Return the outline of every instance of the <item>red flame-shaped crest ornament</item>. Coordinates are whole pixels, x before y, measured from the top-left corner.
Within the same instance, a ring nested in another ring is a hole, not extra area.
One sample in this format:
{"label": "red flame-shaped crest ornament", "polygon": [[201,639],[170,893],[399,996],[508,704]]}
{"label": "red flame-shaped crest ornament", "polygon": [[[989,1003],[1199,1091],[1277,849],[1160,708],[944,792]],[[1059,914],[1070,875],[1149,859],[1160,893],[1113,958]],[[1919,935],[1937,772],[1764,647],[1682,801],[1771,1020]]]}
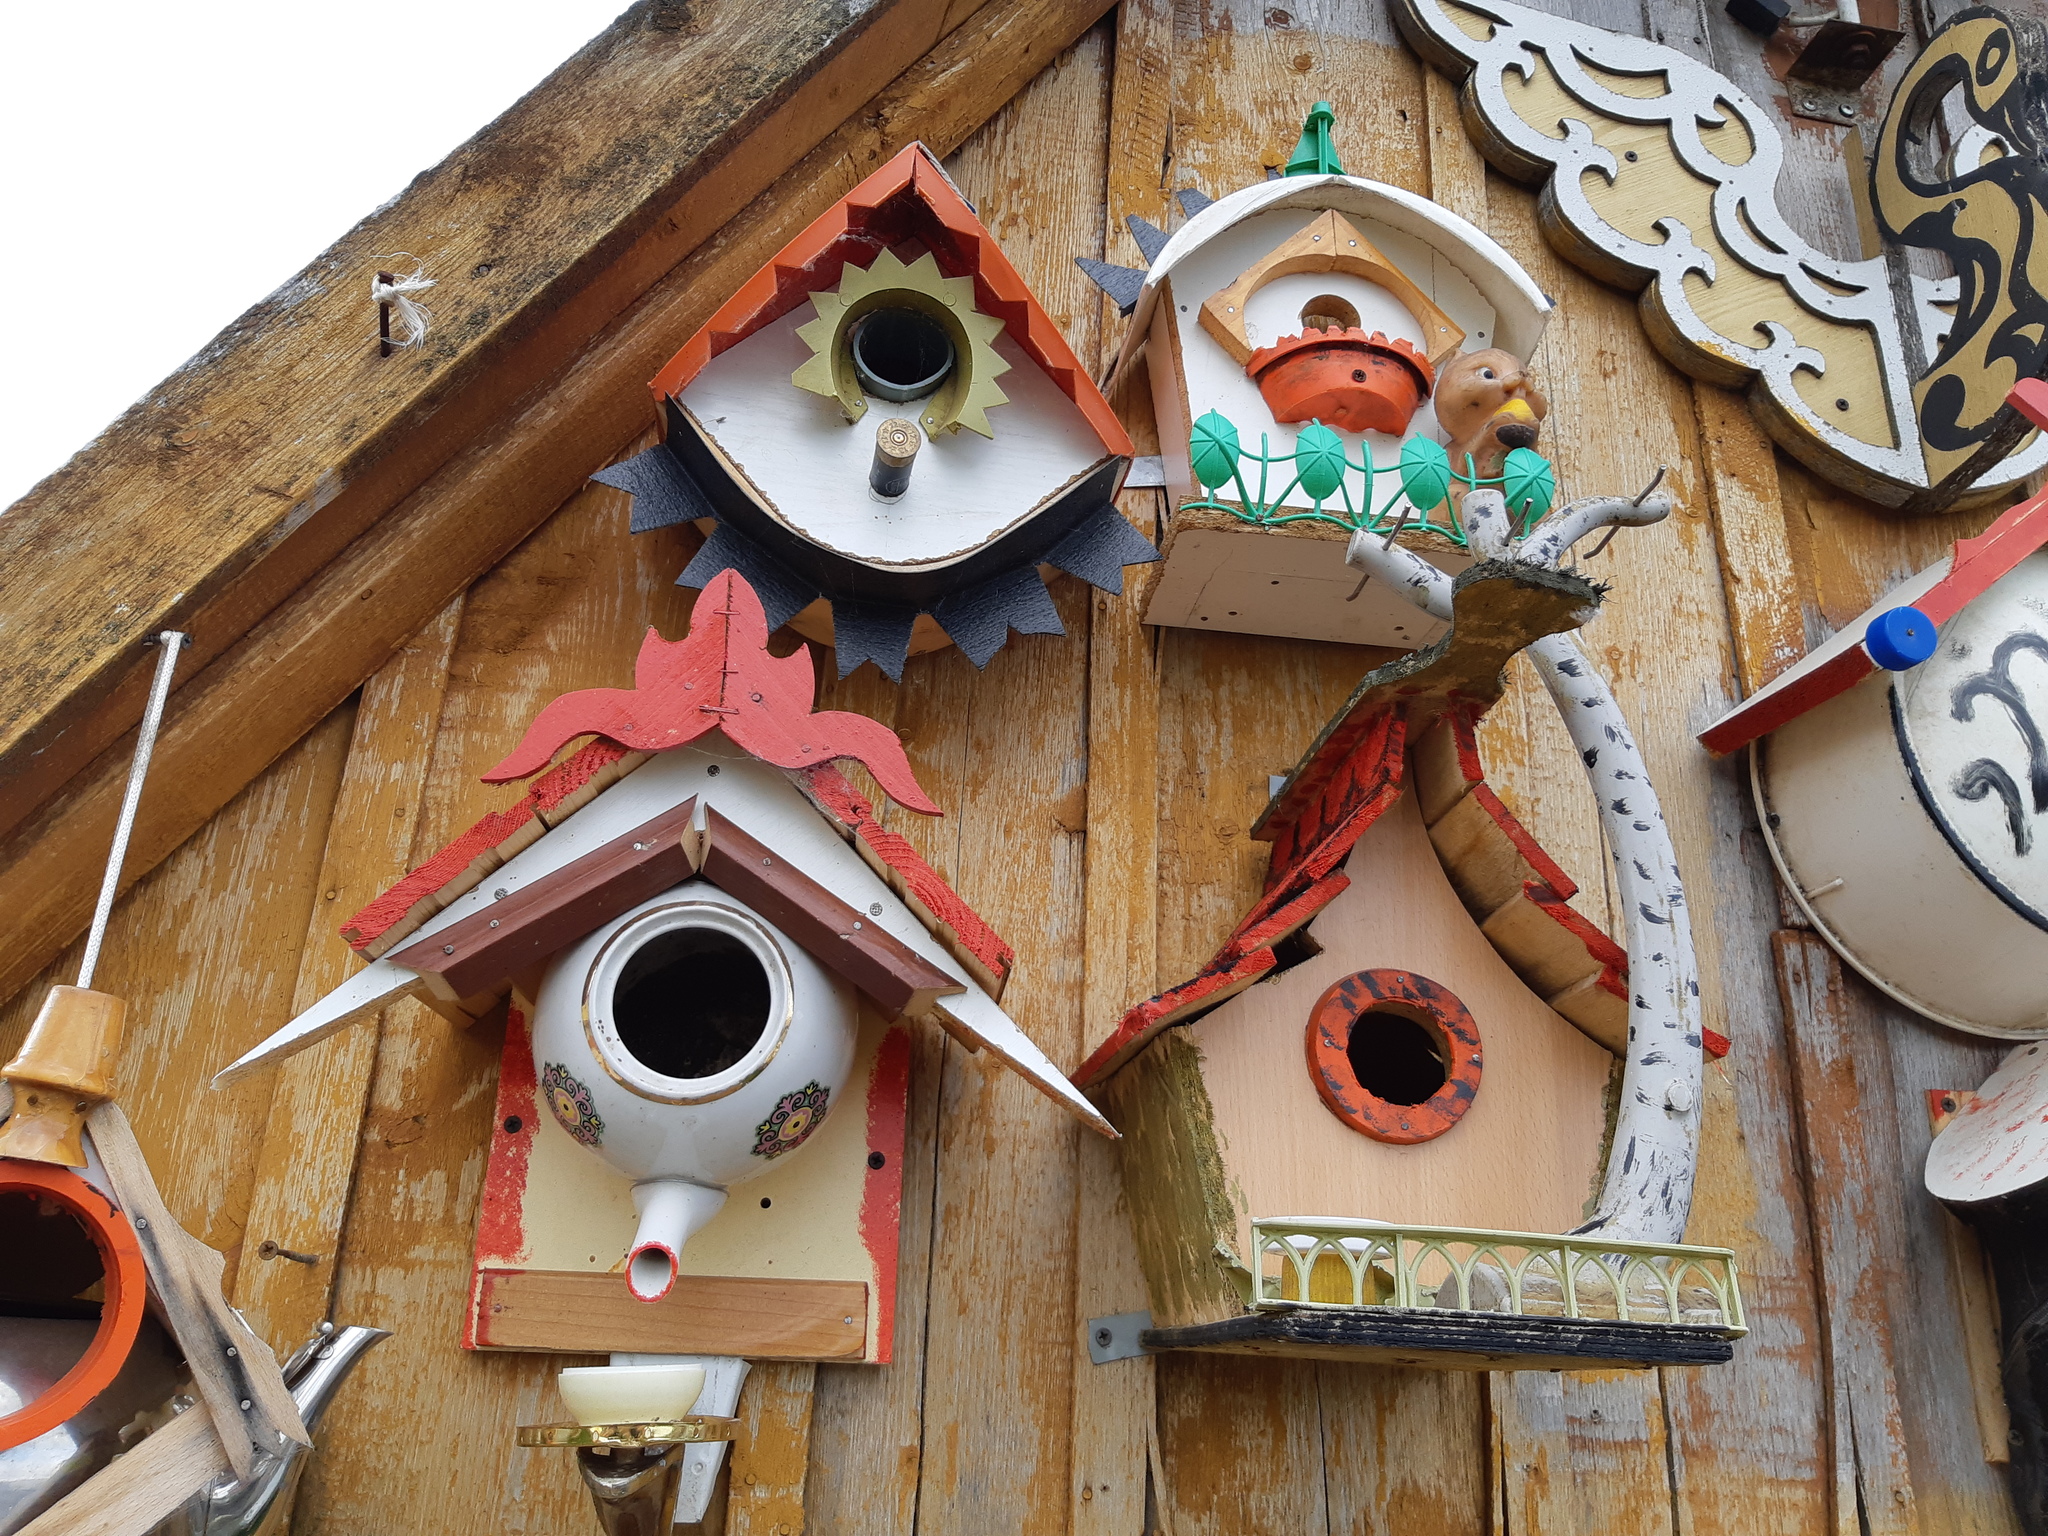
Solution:
{"label": "red flame-shaped crest ornament", "polygon": [[926,815],[942,814],[917,783],[899,739],[879,721],[846,711],[812,712],[816,673],[807,647],[780,659],[767,652],[768,628],[763,604],[751,586],[733,570],[725,570],[702,589],[688,634],[677,642],[666,641],[651,627],[635,662],[635,687],[582,690],[563,695],[544,707],[514,752],[483,776],[485,783],[503,783],[528,777],[545,767],[560,747],[579,736],[596,734],[641,752],[679,748],[714,729],[721,729],[734,744],[766,762],[787,769],[810,769],[839,758],[859,761],[897,804]]}

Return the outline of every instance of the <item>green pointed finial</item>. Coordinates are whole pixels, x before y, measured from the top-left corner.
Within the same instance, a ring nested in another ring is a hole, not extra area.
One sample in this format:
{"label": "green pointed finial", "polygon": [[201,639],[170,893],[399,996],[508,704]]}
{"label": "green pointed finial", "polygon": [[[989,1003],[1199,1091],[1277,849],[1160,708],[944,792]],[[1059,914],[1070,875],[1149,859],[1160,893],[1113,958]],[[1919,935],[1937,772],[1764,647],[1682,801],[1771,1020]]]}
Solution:
{"label": "green pointed finial", "polygon": [[1343,174],[1342,169],[1332,143],[1331,133],[1334,123],[1334,113],[1328,101],[1317,101],[1307,116],[1301,137],[1283,172],[1287,175]]}

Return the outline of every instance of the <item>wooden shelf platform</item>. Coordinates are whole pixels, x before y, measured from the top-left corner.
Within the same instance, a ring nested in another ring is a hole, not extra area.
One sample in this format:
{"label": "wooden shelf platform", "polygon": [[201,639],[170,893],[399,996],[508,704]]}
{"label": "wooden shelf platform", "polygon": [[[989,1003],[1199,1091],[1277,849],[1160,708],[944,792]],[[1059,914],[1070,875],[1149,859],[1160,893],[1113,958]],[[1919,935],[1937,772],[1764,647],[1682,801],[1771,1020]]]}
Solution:
{"label": "wooden shelf platform", "polygon": [[1148,1351],[1192,1351],[1316,1358],[1450,1370],[1496,1371],[1619,1368],[1722,1364],[1732,1359],[1733,1341],[1727,1330],[1708,1326],[1528,1316],[1448,1309],[1375,1306],[1318,1306],[1265,1310],[1218,1322],[1145,1330],[1140,1341]]}

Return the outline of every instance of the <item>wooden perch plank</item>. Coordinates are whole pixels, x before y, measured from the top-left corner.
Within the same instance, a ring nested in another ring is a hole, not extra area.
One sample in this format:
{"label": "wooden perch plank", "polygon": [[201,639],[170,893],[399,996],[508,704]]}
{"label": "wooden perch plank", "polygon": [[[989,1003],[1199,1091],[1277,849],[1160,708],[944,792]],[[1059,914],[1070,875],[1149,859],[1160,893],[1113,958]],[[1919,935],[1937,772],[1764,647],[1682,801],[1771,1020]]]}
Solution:
{"label": "wooden perch plank", "polygon": [[709,810],[701,868],[705,878],[746,903],[793,938],[822,963],[893,1015],[922,1016],[940,997],[965,992],[965,984],[916,954],[863,914],[713,810]]}
{"label": "wooden perch plank", "polygon": [[[886,0],[861,8],[826,0],[695,9],[642,0],[499,119],[250,311],[10,512],[0,527],[0,561],[11,572],[0,627],[15,663],[0,680],[0,805],[27,811],[138,718],[147,670],[138,641],[170,625],[194,632],[198,665],[218,655],[518,400],[575,358],[597,332],[975,8],[971,0]],[[421,349],[380,359],[367,287],[384,251],[418,251],[436,280],[437,328]]]}
{"label": "wooden perch plank", "polygon": [[191,1408],[126,1453],[22,1529],[18,1536],[138,1536],[177,1512],[187,1499],[229,1468],[226,1454],[206,1412]]}
{"label": "wooden perch plank", "polygon": [[860,1281],[793,1279],[781,1280],[683,1275],[663,1300],[648,1304],[631,1295],[621,1274],[603,1272],[490,1269],[481,1272],[476,1308],[476,1348],[586,1353],[627,1350],[669,1353],[704,1353],[793,1360],[861,1360],[865,1345],[867,1285]]}
{"label": "wooden perch plank", "polygon": [[[605,445],[625,446],[650,423],[647,380],[735,286],[887,155],[916,138],[942,154],[950,151],[1100,15],[1105,0],[1017,0],[982,8],[645,294],[598,345],[593,321],[576,334],[577,358],[551,386],[481,431],[395,514],[384,519],[177,692],[166,722],[125,870],[130,882],[154,866],[388,659],[454,595],[506,557],[613,455]],[[125,741],[118,741],[0,845],[0,907],[10,914],[10,944],[0,958],[0,997],[10,996],[86,924],[130,761]],[[0,785],[0,804],[28,809],[35,797]],[[0,636],[16,638],[7,607],[0,603]]]}
{"label": "wooden perch plank", "polygon": [[462,998],[486,991],[579,939],[624,912],[688,879],[695,872],[693,819],[696,802],[694,796],[545,877],[462,920],[392,954],[392,961],[440,980],[453,998]]}

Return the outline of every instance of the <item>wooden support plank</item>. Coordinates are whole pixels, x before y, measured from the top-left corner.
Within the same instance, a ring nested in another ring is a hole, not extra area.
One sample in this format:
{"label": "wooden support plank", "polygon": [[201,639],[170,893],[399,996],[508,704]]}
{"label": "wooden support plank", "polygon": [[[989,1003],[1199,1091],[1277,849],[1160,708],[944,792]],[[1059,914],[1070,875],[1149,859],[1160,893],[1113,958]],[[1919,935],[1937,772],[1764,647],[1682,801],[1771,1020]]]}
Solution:
{"label": "wooden support plank", "polygon": [[[12,601],[0,599],[0,626],[18,663],[0,681],[0,804],[27,811],[138,718],[146,670],[135,642],[168,626],[194,631],[201,664],[226,651],[249,627],[529,391],[567,365],[606,324],[973,11],[973,0],[889,0],[856,10],[825,0],[797,0],[771,15],[743,5],[690,14],[656,2],[634,6],[520,102],[244,316],[8,514],[0,538]],[[416,351],[378,358],[366,288],[385,251],[420,251],[437,279],[435,339]],[[449,571],[449,585],[403,631],[409,633],[469,578]]]}
{"label": "wooden support plank", "polygon": [[921,1421],[928,1313],[927,1297],[937,1182],[938,1129],[943,1059],[950,1048],[946,1035],[935,1029],[917,1030],[912,1068],[911,1110],[906,1136],[895,1336],[890,1364],[876,1366],[826,1366],[817,1373],[806,1490],[807,1515],[816,1531],[854,1536],[890,1536],[915,1529],[923,1433]]}
{"label": "wooden support plank", "polygon": [[[1030,1090],[985,1058],[947,1047],[925,1352],[916,1529],[927,1536],[1065,1530],[1073,1494],[1069,1437],[1079,1325],[1073,1314],[1077,1134],[1029,1103]],[[955,650],[912,659],[897,700],[895,726],[911,745],[920,779],[947,811],[946,822],[899,828],[1000,933],[1014,928],[1034,936],[1005,993],[1005,1007],[1059,1065],[1070,1070],[1081,1058],[1085,960],[1086,712],[1091,588],[1063,579],[1050,588],[1066,633],[1012,642],[979,673]],[[1099,355],[1097,291],[1073,265],[1072,255],[1102,248],[1111,29],[1103,26],[1066,50],[946,165],[1081,358]],[[996,1280],[1012,1305],[988,1305]]]}
{"label": "wooden support plank", "polygon": [[[1156,990],[1157,906],[1158,672],[1153,638],[1140,620],[1154,565],[1127,572],[1123,599],[1090,594],[1083,1049],[1108,1036],[1125,1007]],[[1156,1419],[1154,1365],[1148,1356],[1095,1366],[1076,1355],[1072,1408],[1072,1498],[1067,1519],[1074,1536],[1142,1536],[1146,1519],[1147,1449]],[[1150,1306],[1115,1146],[1104,1142],[1080,1148],[1075,1223],[1075,1326],[1085,1330],[1089,1319],[1143,1310]],[[1171,14],[1145,0],[1130,0],[1119,12],[1116,99],[1126,98],[1126,39],[1149,88],[1159,51],[1170,43]],[[1126,492],[1119,504],[1136,527],[1155,538],[1163,499],[1155,492]],[[1149,144],[1141,123],[1131,130],[1140,147]]]}
{"label": "wooden support plank", "polygon": [[[325,1042],[282,1064],[272,1087],[250,1198],[245,1261],[238,1268],[233,1299],[258,1334],[283,1353],[326,1321],[380,1026],[373,1024]],[[406,866],[431,753],[422,746],[437,725],[462,604],[456,599],[364,686],[329,827],[291,1007],[296,1014],[345,978],[357,964],[336,931],[339,921]],[[316,1256],[312,1265],[283,1258],[283,1251]]]}
{"label": "wooden support plank", "polygon": [[1430,1532],[1432,1536],[1484,1536],[1488,1526],[1485,1377],[1468,1373],[1392,1368],[1361,1368],[1332,1364],[1316,1368],[1330,1532]]}
{"label": "wooden support plank", "polygon": [[1713,515],[1716,546],[1735,646],[1738,679],[1744,696],[1753,694],[1807,654],[1798,575],[1792,556],[1774,447],[1741,398],[1728,391],[1695,380],[1692,391],[1703,457],[1703,480]]}
{"label": "wooden support plank", "polygon": [[[1243,1536],[1247,1533],[1319,1532],[1329,1529],[1322,1415],[1317,1393],[1318,1366],[1315,1362],[1188,1354],[1162,1356],[1158,1361],[1160,1440],[1164,1485],[1157,1494],[1175,1536]],[[1469,1454],[1469,1447],[1458,1446],[1453,1454]]]}
{"label": "wooden support plank", "polygon": [[[1157,976],[1164,983],[1197,974],[1260,898],[1268,868],[1268,850],[1248,835],[1269,800],[1269,775],[1289,771],[1365,674],[1397,652],[1172,628],[1156,631],[1160,679],[1158,867],[1166,881],[1159,906]],[[1396,39],[1385,7],[1369,3],[1277,7],[1219,0],[1201,7],[1177,6],[1172,60],[1170,185],[1217,196],[1258,183],[1292,153],[1308,103],[1329,98],[1337,116],[1340,154],[1350,171],[1423,193],[1429,187],[1422,68]],[[1319,1383],[1325,1368],[1313,1363],[1166,1355],[1156,1361],[1162,1487],[1156,1490],[1161,1514],[1178,1536],[1335,1529]],[[1448,1433],[1407,1473],[1420,1482],[1456,1477],[1478,1449]]]}
{"label": "wooden support plank", "polygon": [[558,1353],[597,1353],[624,1350],[684,1354],[727,1354],[767,1360],[859,1359],[863,1352],[867,1302],[866,1282],[681,1275],[661,1302],[649,1303],[632,1296],[620,1275],[608,1272],[486,1269],[479,1272],[476,1341],[478,1349],[543,1350]]}
{"label": "wooden support plank", "polygon": [[[1124,1009],[1156,991],[1158,881],[1158,673],[1155,641],[1140,619],[1158,565],[1127,568],[1122,598],[1090,593],[1085,841],[1083,1053],[1108,1036]],[[1173,7],[1169,0],[1125,0],[1116,13],[1109,109],[1103,243],[1097,255],[1125,264],[1143,265],[1125,220],[1133,213],[1163,228],[1169,217]],[[1155,1368],[1149,1356],[1093,1366],[1083,1349],[1076,1354],[1071,1407],[1071,1466],[1067,1527],[1074,1536],[1143,1536],[1147,1524],[1148,1447],[1156,1438]],[[1078,1340],[1092,1318],[1143,1310],[1150,1306],[1115,1147],[1100,1142],[1079,1148],[1074,1229],[1074,1324]],[[1165,501],[1158,491],[1134,491],[1119,497],[1120,510],[1148,539],[1158,539]],[[1117,318],[1106,295],[1099,307],[1098,352],[1085,360],[1099,377]],[[1150,418],[1130,423],[1140,454],[1159,451],[1146,437]]]}
{"label": "wooden support plank", "polygon": [[864,922],[862,914],[712,809],[707,812],[701,871],[706,878],[784,930],[818,960],[875,1001],[890,1016],[923,1017],[940,997],[963,992],[965,985],[880,928]]}
{"label": "wooden support plank", "polygon": [[1858,1519],[1872,1536],[1919,1531],[1913,1483],[1900,1407],[1889,1292],[1904,1292],[1908,1278],[1896,1270],[1903,1258],[1886,1185],[1899,1166],[1893,1085],[1888,1064],[1863,1036],[1871,1029],[1834,954],[1816,935],[1783,930],[1772,940],[1779,985],[1792,1028],[1793,1061],[1822,1292],[1827,1364],[1835,1412],[1832,1430],[1837,1496],[1835,1528],[1854,1531]]}
{"label": "wooden support plank", "polygon": [[[647,291],[592,345],[599,323],[586,319],[574,334],[574,359],[548,388],[519,387],[524,404],[514,413],[472,425],[469,440],[406,500],[284,600],[180,689],[162,738],[126,868],[130,880],[155,865],[374,671],[454,594],[498,563],[576,493],[587,475],[651,424],[646,382],[686,337],[763,261],[884,158],[915,138],[942,154],[958,144],[1102,13],[1105,0],[1021,0],[980,9]],[[129,761],[124,741],[116,741],[0,845],[0,906],[11,913],[13,941],[0,956],[0,997],[7,997],[85,925]],[[710,226],[678,214],[682,229]]]}
{"label": "wooden support plank", "polygon": [[743,1428],[732,1452],[725,1530],[728,1536],[802,1536],[806,1528],[805,1496],[817,1365],[809,1362],[766,1362],[752,1366],[738,1406]]}
{"label": "wooden support plank", "polygon": [[1957,1222],[1926,1190],[1923,1173],[1932,1133],[1925,1111],[1927,1089],[1934,1084],[1980,1084],[2010,1050],[2009,1043],[1972,1037],[1941,1027],[1883,997],[1851,971],[1843,977],[1866,1013],[1859,1040],[1882,1051],[1891,1069],[1895,1172],[1878,1181],[1878,1197],[1891,1203],[1891,1222],[1882,1239],[1897,1252],[1904,1285],[1887,1291],[1900,1407],[1919,1523],[1925,1532],[1969,1532],[1973,1536],[2018,1536],[2021,1528],[2003,1465],[2010,1455],[1995,1297],[1974,1234]]}

